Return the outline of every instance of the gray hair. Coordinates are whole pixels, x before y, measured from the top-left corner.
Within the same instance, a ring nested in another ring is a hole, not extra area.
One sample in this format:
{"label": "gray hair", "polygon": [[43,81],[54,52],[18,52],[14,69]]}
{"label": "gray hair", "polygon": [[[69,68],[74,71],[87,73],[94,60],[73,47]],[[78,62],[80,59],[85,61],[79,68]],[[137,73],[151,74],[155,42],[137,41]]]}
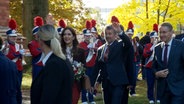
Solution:
{"label": "gray hair", "polygon": [[45,45],[49,46],[55,55],[65,60],[66,58],[62,51],[60,41],[58,39],[58,34],[54,27],[54,26],[47,24],[45,25],[40,27],[40,28],[37,34],[38,34],[39,39],[43,40],[45,43],[49,43]]}
{"label": "gray hair", "polygon": [[[105,31],[108,30],[112,30],[114,34],[117,34],[116,30],[114,29],[112,25],[108,25],[105,27]],[[105,33],[106,35],[106,32]]]}

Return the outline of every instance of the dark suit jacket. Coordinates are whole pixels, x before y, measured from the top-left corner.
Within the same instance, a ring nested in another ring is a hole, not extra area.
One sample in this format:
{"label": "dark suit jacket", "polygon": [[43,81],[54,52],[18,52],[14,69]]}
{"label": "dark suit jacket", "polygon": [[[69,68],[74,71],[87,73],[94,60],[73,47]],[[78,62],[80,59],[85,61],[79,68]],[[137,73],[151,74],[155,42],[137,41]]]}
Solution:
{"label": "dark suit jacket", "polygon": [[157,89],[158,87],[158,92],[159,96],[162,96],[166,88],[166,86],[167,84],[171,92],[175,95],[182,96],[180,95],[184,96],[184,43],[181,42],[181,41],[174,39],[173,40],[171,46],[168,62],[168,66],[164,66],[163,64],[162,57],[162,51],[164,46],[163,42],[159,43],[157,47],[156,45],[155,52],[155,57],[153,63],[153,68],[155,71],[156,72],[162,70],[166,68],[168,68],[169,72],[168,76],[165,78],[158,78],[158,84]]}
{"label": "dark suit jacket", "polygon": [[53,54],[52,54],[47,61],[45,65],[39,74],[35,79],[32,84],[31,89],[31,104],[71,104],[72,102],[72,93],[73,75],[73,71],[72,71],[70,63],[67,61],[65,61]]}
{"label": "dark suit jacket", "polygon": [[0,104],[20,104],[22,99],[18,98],[17,92],[19,88],[20,90],[20,85],[18,83],[18,71],[15,63],[14,63],[10,60],[1,52],[0,53]]}
{"label": "dark suit jacket", "polygon": [[105,44],[101,46],[98,50],[95,66],[95,68],[93,72],[92,85],[93,86],[95,82],[99,72],[101,69],[100,75],[101,73],[100,77],[102,77],[102,87],[103,85],[103,81],[107,79],[109,79],[112,84],[115,85],[122,85],[133,84],[133,77],[134,73],[133,68],[133,48],[131,43],[128,37],[124,34],[119,37],[123,40],[118,41],[114,41],[112,45],[110,45],[109,51],[108,58],[107,62],[102,61],[102,54],[104,50],[105,46]]}
{"label": "dark suit jacket", "polygon": [[175,39],[183,40],[182,39],[184,38],[184,34],[178,34],[180,35],[176,35]]}

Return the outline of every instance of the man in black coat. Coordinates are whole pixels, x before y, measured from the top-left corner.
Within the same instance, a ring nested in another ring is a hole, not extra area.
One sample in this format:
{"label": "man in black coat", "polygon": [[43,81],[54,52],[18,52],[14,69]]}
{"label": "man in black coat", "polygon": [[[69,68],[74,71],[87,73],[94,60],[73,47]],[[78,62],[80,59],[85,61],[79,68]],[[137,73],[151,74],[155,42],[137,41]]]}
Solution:
{"label": "man in black coat", "polygon": [[[100,70],[101,70],[100,74],[101,80],[102,78],[102,83],[104,99],[105,104],[122,104],[123,101],[122,100],[123,96],[126,96],[125,93],[128,94],[125,91],[133,85],[133,77],[134,73],[133,68],[133,48],[131,43],[128,37],[124,34],[123,33],[119,25],[120,24],[113,24],[111,25],[110,25],[105,28],[105,32],[106,44],[102,45],[98,50],[96,62],[94,71],[93,73],[92,84],[93,88],[95,85],[96,79]],[[118,32],[121,39],[122,40],[117,41],[116,39]]]}

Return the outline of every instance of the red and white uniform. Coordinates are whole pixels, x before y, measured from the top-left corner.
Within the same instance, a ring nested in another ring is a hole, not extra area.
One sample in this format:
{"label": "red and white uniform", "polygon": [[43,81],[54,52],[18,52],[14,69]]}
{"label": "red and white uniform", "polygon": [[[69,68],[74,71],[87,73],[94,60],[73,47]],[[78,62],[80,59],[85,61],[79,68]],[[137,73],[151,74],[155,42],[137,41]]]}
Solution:
{"label": "red and white uniform", "polygon": [[33,58],[36,57],[40,54],[41,54],[41,51],[40,46],[38,42],[39,41],[33,40],[30,42],[29,41],[28,47]]}
{"label": "red and white uniform", "polygon": [[15,62],[18,70],[21,71],[23,70],[22,59],[22,53],[21,55],[19,51],[20,49],[20,45],[16,43],[15,44],[9,43],[9,50],[7,54],[5,55],[14,62]]}
{"label": "red and white uniform", "polygon": [[[96,57],[96,53],[98,48],[99,47],[103,44],[102,43],[101,41],[97,39],[97,41],[93,44],[95,44],[94,51],[92,58],[88,61],[86,63],[86,67],[93,67],[95,64]],[[90,50],[88,47],[88,45],[91,43],[88,43],[84,41],[80,43],[79,46],[81,48],[85,50],[85,56],[87,59],[88,54]]]}
{"label": "red and white uniform", "polygon": [[152,64],[153,58],[151,57],[153,52],[151,49],[151,47],[154,45],[151,43],[147,43],[149,44],[146,44],[144,48],[143,55],[146,59],[145,66],[147,68],[151,68]]}

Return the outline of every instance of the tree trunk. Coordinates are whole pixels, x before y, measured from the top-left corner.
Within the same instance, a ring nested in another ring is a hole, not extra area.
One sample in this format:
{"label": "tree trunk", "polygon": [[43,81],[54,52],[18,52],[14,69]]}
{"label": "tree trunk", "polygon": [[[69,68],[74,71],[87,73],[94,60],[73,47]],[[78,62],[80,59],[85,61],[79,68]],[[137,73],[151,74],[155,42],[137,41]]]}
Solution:
{"label": "tree trunk", "polygon": [[168,0],[168,4],[164,15],[163,18],[163,22],[165,22],[166,17],[170,4],[170,0]]}
{"label": "tree trunk", "polygon": [[150,18],[149,17],[148,12],[148,0],[146,0],[146,19]]}
{"label": "tree trunk", "polygon": [[161,0],[159,0],[159,5],[158,3],[159,7],[157,11],[157,24],[159,24],[160,18],[160,10]]}
{"label": "tree trunk", "polygon": [[41,17],[45,18],[49,11],[49,10],[48,7],[49,9],[48,5],[49,7],[48,0],[33,0],[33,17],[37,16],[41,16]]}
{"label": "tree trunk", "polygon": [[[148,0],[146,0],[146,19],[147,21],[149,19],[148,10]],[[146,21],[147,23],[146,22],[147,26],[147,32],[149,30],[148,25],[150,24]]]}
{"label": "tree trunk", "polygon": [[23,0],[23,33],[25,37],[26,35],[27,39],[27,43],[32,40],[33,36],[32,35],[33,24],[34,24],[33,22],[33,18],[36,16],[40,16],[44,18],[48,13],[48,0]]}
{"label": "tree trunk", "polygon": [[32,7],[33,3],[32,0],[23,0],[23,32],[24,36],[28,37],[27,38],[27,42],[25,43],[27,43],[32,40],[32,35],[33,21],[32,16],[33,18],[32,13]]}

